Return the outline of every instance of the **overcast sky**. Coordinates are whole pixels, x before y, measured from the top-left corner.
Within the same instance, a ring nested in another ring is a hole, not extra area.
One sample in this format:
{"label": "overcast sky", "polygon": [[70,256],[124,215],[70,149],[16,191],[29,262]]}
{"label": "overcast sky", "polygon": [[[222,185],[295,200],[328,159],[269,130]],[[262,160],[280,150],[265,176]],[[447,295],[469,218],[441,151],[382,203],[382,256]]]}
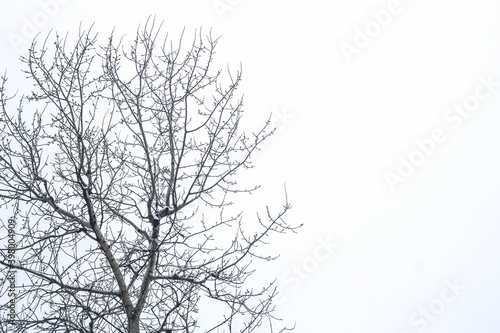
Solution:
{"label": "overcast sky", "polygon": [[500,2],[492,0],[386,0],[316,1],[210,0],[175,1],[54,0],[8,2],[0,13],[0,71],[8,70],[12,90],[26,84],[17,58],[25,53],[33,34],[51,31],[76,33],[80,22],[86,28],[93,23],[104,38],[114,27],[117,35],[131,35],[151,14],[164,23],[164,30],[177,37],[184,27],[189,34],[200,27],[222,38],[216,55],[218,64],[236,69],[242,63],[246,118],[256,126],[272,114],[278,133],[255,158],[257,168],[241,175],[241,182],[263,184],[260,194],[241,204],[249,211],[267,205],[281,206],[285,181],[292,207],[288,221],[293,224],[305,223],[299,234],[276,238],[269,250],[282,253],[280,260],[258,272],[260,279],[277,279],[283,295],[278,310],[287,323],[296,323],[296,332],[383,333],[442,332],[500,332],[500,260],[500,203]]}

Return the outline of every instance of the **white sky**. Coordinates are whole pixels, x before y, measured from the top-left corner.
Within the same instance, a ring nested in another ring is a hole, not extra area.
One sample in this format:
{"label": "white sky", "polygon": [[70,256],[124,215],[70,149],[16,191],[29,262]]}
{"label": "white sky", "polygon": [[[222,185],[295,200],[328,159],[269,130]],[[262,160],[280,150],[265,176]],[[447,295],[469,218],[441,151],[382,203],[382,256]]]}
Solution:
{"label": "white sky", "polygon": [[[13,37],[25,37],[31,23],[43,35],[51,29],[61,32],[76,31],[80,22],[87,26],[94,22],[104,38],[115,26],[117,34],[130,34],[153,13],[175,37],[185,26],[189,33],[200,26],[222,37],[217,54],[217,61],[236,69],[242,61],[246,116],[253,125],[263,122],[271,111],[279,115],[275,123],[281,130],[256,158],[257,168],[240,176],[242,183],[261,183],[264,190],[244,203],[247,210],[255,209],[252,204],[280,206],[285,181],[294,208],[289,217],[289,223],[305,224],[299,234],[277,238],[270,249],[283,253],[280,260],[258,272],[266,280],[277,278],[284,295],[278,313],[289,323],[297,322],[296,332],[388,333],[435,332],[494,332],[500,330],[500,285],[499,240],[500,234],[500,157],[500,85],[485,89],[480,78],[500,82],[500,2],[489,0],[400,0],[303,1],[223,0],[118,1],[114,0],[25,0],[7,3],[0,13],[0,72],[8,68],[12,88],[25,84],[17,58],[24,53],[10,42]],[[400,158],[419,157],[415,141],[429,140],[435,130],[441,130],[445,142],[437,143],[429,156],[392,191],[384,176],[386,172],[397,173]],[[454,104],[478,101],[474,96],[478,90],[483,97],[475,109],[455,129],[454,120],[443,118]],[[358,30],[373,29],[367,46],[359,49],[348,61],[341,50],[342,43],[353,45]],[[390,7],[393,11],[390,21],[380,29],[372,13]],[[464,290],[450,290],[449,283],[467,286]],[[332,241],[331,254],[318,246]],[[231,9],[221,13],[214,8],[218,3]],[[430,307],[430,316],[420,312]]]}

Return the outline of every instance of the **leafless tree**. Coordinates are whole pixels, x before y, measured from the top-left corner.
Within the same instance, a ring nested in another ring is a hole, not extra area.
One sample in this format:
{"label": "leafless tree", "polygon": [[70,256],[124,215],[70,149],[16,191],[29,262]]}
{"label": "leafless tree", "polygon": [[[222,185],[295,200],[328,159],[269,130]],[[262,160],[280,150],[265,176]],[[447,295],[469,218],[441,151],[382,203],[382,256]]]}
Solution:
{"label": "leafless tree", "polygon": [[[91,30],[80,30],[76,39],[50,34],[44,41],[34,41],[27,56],[22,58],[28,77],[34,80],[34,90],[19,98],[19,104],[11,104],[16,95],[6,92],[6,75],[2,78],[0,92],[0,203],[6,207],[17,207],[17,261],[9,266],[5,247],[0,252],[0,267],[4,273],[10,267],[24,276],[23,284],[17,286],[18,317],[12,324],[16,332],[253,332],[259,328],[271,333],[276,325],[273,300],[277,294],[274,282],[258,287],[246,285],[254,270],[251,264],[254,259],[274,260],[263,245],[270,234],[296,230],[282,219],[290,207],[284,191],[284,207],[275,212],[267,208],[250,218],[231,206],[234,197],[258,188],[239,188],[234,177],[236,171],[251,167],[250,157],[273,132],[269,121],[258,131],[246,135],[241,128],[243,98],[235,96],[242,72],[211,71],[217,40],[197,30],[186,48],[184,32],[177,43],[161,35],[161,25],[148,21],[127,48],[123,38],[116,40],[113,33],[99,46],[98,35]],[[0,325],[4,330],[8,321],[3,317]],[[5,282],[0,291],[5,294]],[[281,331],[290,329],[280,325]]]}

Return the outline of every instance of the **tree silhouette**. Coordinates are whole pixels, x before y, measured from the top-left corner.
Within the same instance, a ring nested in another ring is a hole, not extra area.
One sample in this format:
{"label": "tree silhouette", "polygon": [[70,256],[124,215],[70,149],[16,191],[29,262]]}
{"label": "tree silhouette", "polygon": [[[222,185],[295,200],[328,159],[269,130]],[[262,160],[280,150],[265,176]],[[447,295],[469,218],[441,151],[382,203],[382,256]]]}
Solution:
{"label": "tree silhouette", "polygon": [[[273,282],[258,288],[247,287],[246,279],[255,271],[250,267],[253,259],[275,259],[258,248],[270,234],[296,230],[281,219],[290,207],[285,195],[284,208],[274,213],[267,207],[265,213],[250,219],[231,206],[238,193],[255,191],[258,187],[239,189],[234,176],[238,170],[252,167],[250,157],[274,131],[268,121],[259,131],[247,134],[241,128],[243,100],[235,96],[242,74],[211,70],[218,40],[197,30],[189,46],[185,47],[183,34],[176,43],[161,35],[161,27],[149,20],[128,48],[112,34],[102,46],[98,46],[98,35],[90,30],[80,30],[75,41],[50,35],[41,43],[35,40],[23,60],[28,77],[34,80],[34,91],[19,98],[18,111],[12,110],[11,101],[14,97],[6,92],[7,77],[3,76],[0,91],[0,126],[2,135],[0,146],[0,202],[6,207],[15,207],[18,221],[16,263],[9,266],[6,248],[0,250],[0,267],[4,273],[9,267],[23,274],[27,282],[17,286],[18,311],[16,320],[10,323],[17,332],[251,332],[264,325],[268,331],[276,324],[273,301],[277,293]],[[0,325],[5,330],[9,322],[4,315]],[[0,293],[5,294],[7,284],[3,278]],[[0,228],[7,229],[6,221]]]}

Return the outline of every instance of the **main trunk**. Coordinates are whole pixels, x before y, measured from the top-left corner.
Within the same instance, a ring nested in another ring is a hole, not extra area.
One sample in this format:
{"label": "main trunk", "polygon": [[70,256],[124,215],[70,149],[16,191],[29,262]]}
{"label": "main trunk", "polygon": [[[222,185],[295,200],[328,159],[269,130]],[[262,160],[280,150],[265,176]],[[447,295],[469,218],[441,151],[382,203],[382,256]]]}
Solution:
{"label": "main trunk", "polygon": [[129,332],[127,333],[140,333],[139,324],[139,318],[135,319],[134,319],[129,322]]}

